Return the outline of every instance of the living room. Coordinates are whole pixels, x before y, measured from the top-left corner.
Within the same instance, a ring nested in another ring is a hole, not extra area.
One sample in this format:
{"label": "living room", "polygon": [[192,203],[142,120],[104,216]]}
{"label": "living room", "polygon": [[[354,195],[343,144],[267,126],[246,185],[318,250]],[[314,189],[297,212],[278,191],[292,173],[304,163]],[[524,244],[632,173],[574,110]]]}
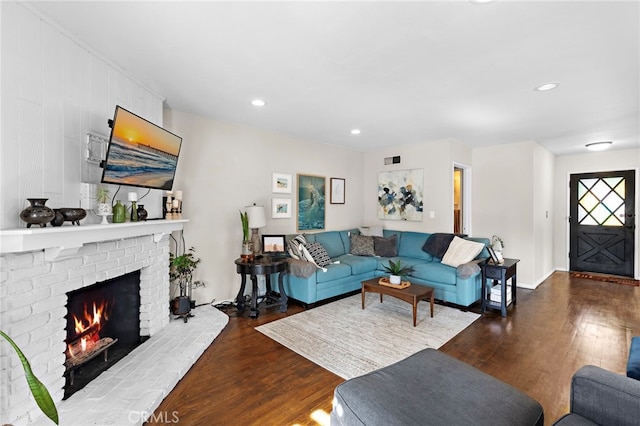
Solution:
{"label": "living room", "polygon": [[[518,276],[520,287],[534,289],[556,271],[568,271],[568,177],[571,173],[610,170],[636,170],[640,168],[640,143],[638,139],[638,101],[623,105],[619,120],[630,117],[635,130],[615,138],[613,150],[595,153],[586,151],[583,131],[564,136],[581,149],[557,155],[524,132],[511,140],[480,146],[445,135],[425,135],[419,140],[403,137],[403,132],[385,129],[383,137],[394,142],[391,146],[367,147],[367,128],[360,137],[360,148],[354,149],[272,129],[268,110],[280,108],[272,101],[261,111],[246,103],[246,115],[260,115],[261,127],[172,108],[172,99],[154,88],[157,83],[127,72],[128,64],[115,62],[112,58],[49,17],[36,4],[2,2],[2,200],[0,223],[2,230],[25,228],[18,215],[30,197],[45,197],[52,208],[78,206],[81,182],[99,183],[99,170],[84,160],[84,143],[87,132],[108,135],[107,119],[112,118],[115,105],[120,104],[184,138],[174,188],[184,192],[183,217],[188,220],[183,233],[187,246],[193,246],[202,260],[197,276],[207,284],[194,293],[198,304],[233,300],[240,285],[233,261],[239,256],[242,231],[237,212],[254,203],[271,210],[271,176],[275,172],[345,178],[346,194],[345,205],[326,203],[326,230],[338,230],[377,225],[390,229],[425,232],[452,232],[453,215],[453,169],[456,164],[469,167],[472,173],[469,230],[474,237],[498,235],[506,241],[505,255],[521,259]],[[393,222],[379,220],[376,212],[378,173],[385,170],[424,169],[424,220]],[[296,233],[295,215],[290,219],[272,219],[269,214],[262,233],[287,234]],[[635,83],[627,92],[638,94],[638,52],[620,52],[624,64],[616,67],[634,73]],[[161,216],[161,193],[154,191],[146,199],[151,218]],[[632,17],[632,26],[620,32],[630,38],[638,33],[637,13],[621,13]],[[384,157],[401,156],[401,164],[384,166]],[[554,93],[537,93],[527,86],[525,99]],[[316,108],[316,121],[322,123],[327,111]],[[467,5],[477,12],[496,5]],[[225,85],[224,81],[203,81],[203,86]],[[552,100],[530,100],[551,105]],[[637,262],[633,277],[640,278]],[[471,129],[484,134],[484,126]],[[388,117],[379,117],[382,128]],[[289,99],[289,103],[300,104],[304,101]],[[92,5],[77,5],[79,11]],[[540,83],[557,77],[545,76]],[[636,193],[636,216],[639,203]],[[635,246],[639,243],[636,229]]]}

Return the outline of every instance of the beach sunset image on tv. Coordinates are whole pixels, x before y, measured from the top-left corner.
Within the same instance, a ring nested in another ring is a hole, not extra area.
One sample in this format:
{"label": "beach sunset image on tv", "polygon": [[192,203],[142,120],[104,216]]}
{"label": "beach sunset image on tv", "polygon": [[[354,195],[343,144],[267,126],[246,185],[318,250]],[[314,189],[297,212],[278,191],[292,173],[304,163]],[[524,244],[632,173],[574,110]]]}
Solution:
{"label": "beach sunset image on tv", "polygon": [[102,178],[102,182],[168,190],[172,188],[182,138],[118,106],[114,117],[112,132]]}

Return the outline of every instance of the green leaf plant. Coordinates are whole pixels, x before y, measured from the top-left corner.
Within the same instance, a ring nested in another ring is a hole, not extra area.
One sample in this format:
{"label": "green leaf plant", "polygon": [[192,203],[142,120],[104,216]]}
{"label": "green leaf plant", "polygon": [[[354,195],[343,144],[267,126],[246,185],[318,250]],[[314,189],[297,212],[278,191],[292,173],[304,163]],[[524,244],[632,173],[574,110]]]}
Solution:
{"label": "green leaf plant", "polygon": [[400,260],[396,263],[389,259],[389,266],[383,265],[384,269],[392,275],[397,275],[403,277],[414,271],[414,268],[410,266],[402,266]]}
{"label": "green leaf plant", "polygon": [[27,383],[34,398],[37,404],[43,413],[57,425],[59,424],[58,412],[51,396],[47,389],[32,372],[30,365],[25,356],[20,349],[10,337],[2,331],[0,329],[0,335],[6,339],[9,342],[16,352],[22,364],[24,370]]}
{"label": "green leaf plant", "polygon": [[243,234],[243,241],[250,241],[249,234],[248,218],[248,214],[249,213],[240,211],[240,216],[242,224]]}

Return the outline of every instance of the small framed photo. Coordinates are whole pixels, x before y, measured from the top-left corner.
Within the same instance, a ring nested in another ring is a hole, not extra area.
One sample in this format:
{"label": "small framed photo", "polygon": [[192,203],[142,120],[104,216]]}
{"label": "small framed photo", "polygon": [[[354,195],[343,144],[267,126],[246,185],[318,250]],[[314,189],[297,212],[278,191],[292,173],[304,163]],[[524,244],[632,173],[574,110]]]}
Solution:
{"label": "small framed photo", "polygon": [[272,193],[292,193],[292,174],[279,173],[275,172],[272,175]]}
{"label": "small framed photo", "polygon": [[292,218],[292,200],[283,198],[272,198],[272,218],[276,219],[283,218]]}
{"label": "small framed photo", "polygon": [[277,254],[285,252],[285,235],[276,235],[262,234],[262,241],[263,253]]}
{"label": "small framed photo", "polygon": [[330,178],[330,204],[345,204],[345,178]]}
{"label": "small framed photo", "polygon": [[487,260],[487,262],[493,264],[497,265],[501,263],[499,256],[496,253],[493,248],[489,246],[487,249],[490,255],[490,259]]}

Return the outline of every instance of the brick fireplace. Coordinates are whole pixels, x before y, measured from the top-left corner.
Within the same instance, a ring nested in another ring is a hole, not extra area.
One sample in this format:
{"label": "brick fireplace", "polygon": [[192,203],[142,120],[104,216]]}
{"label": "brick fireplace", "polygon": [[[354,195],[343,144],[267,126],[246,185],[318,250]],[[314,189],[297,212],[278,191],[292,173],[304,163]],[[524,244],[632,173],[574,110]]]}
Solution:
{"label": "brick fireplace", "polygon": [[[189,321],[182,330],[170,331],[169,297],[169,236],[171,232],[181,230],[185,220],[51,228],[10,230],[0,231],[2,242],[0,289],[0,326],[21,348],[29,360],[36,376],[47,386],[59,410],[61,424],[129,424],[141,424],[148,413],[152,412],[190,366],[178,366],[180,377],[171,376],[167,385],[149,394],[149,384],[144,384],[145,389],[135,389],[135,379],[125,387],[122,379],[131,374],[127,368],[144,375],[144,369],[159,365],[167,372],[167,364],[176,360],[173,355],[168,356],[163,338],[173,339],[172,334],[202,333],[197,321]],[[133,272],[140,271],[140,335],[151,338],[64,402],[66,334],[68,293]],[[40,411],[28,392],[21,365],[9,345],[2,342],[0,346],[0,423],[27,424],[43,420]],[[215,337],[216,332],[209,340],[205,338],[189,350],[188,358],[192,364]],[[103,408],[83,418],[78,415],[97,405],[97,400],[107,401]],[[203,321],[211,315],[224,315],[212,309],[195,318]],[[155,383],[159,381],[157,373],[150,373]],[[223,323],[218,331],[227,323],[219,317],[215,319]],[[146,400],[139,395],[146,392]]]}

